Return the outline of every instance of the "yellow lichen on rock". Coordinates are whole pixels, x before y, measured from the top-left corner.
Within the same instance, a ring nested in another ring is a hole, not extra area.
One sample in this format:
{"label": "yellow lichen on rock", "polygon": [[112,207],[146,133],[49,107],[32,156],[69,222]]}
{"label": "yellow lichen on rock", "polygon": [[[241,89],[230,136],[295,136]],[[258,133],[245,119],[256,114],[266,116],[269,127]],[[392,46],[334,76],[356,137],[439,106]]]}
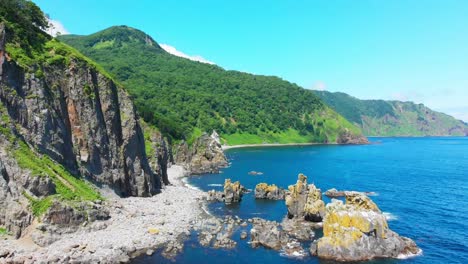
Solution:
{"label": "yellow lichen on rock", "polygon": [[159,234],[160,230],[159,232],[159,229],[155,228],[149,228],[148,231],[148,233],[154,235],[155,234]]}
{"label": "yellow lichen on rock", "polygon": [[358,209],[362,209],[371,210],[377,212],[381,212],[377,205],[367,196],[362,193],[356,192],[346,192],[345,194],[346,200],[346,204],[354,206],[358,208]]}

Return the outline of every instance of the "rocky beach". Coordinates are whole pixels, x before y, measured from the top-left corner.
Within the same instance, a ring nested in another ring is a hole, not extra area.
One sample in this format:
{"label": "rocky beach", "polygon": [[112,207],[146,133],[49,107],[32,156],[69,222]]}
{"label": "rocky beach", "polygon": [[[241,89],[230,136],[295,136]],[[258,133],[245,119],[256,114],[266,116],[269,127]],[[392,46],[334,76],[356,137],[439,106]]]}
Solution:
{"label": "rocky beach", "polygon": [[[60,235],[46,234],[41,230],[41,224],[35,223],[28,228],[25,235],[17,240],[11,237],[2,237],[0,241],[0,263],[34,263],[38,262],[61,263],[86,263],[99,262],[104,263],[129,262],[131,258],[143,254],[151,254],[156,248],[169,247],[167,251],[177,251],[182,238],[188,235],[197,219],[204,213],[202,199],[204,193],[196,189],[187,187],[181,179],[188,173],[180,166],[174,165],[168,169],[168,175],[171,185],[165,187],[161,193],[152,197],[137,197],[121,198],[110,192],[105,192],[105,199],[102,205],[109,211],[110,219],[103,221],[98,221],[81,226],[75,233],[64,233]],[[33,242],[39,239],[56,240],[49,245],[41,247]]]}

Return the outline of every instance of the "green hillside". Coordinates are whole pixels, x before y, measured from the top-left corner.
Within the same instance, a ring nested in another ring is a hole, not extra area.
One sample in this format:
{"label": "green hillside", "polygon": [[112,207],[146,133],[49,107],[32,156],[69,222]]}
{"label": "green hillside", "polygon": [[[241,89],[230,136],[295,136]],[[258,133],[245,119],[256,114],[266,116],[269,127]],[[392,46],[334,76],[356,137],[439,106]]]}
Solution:
{"label": "green hillside", "polygon": [[325,91],[314,91],[323,101],[336,111],[355,124],[360,126],[364,134],[368,136],[446,136],[463,136],[468,135],[468,125],[463,122],[443,113],[434,111],[421,104],[417,104],[410,102],[375,100],[361,100],[344,93],[337,92],[333,93]]}
{"label": "green hillside", "polygon": [[67,35],[61,36],[60,40],[74,47],[100,64],[127,88],[133,97],[138,110],[145,121],[159,128],[161,132],[175,139],[188,139],[203,131],[217,130],[228,144],[239,144],[271,142],[287,143],[294,142],[336,142],[339,135],[347,130],[356,135],[360,135],[360,130],[323,104],[319,98],[310,91],[276,77],[255,75],[234,71],[227,71],[217,66],[192,61],[166,53],[151,37],[140,31],[126,26],[119,26],[110,28],[88,36]]}

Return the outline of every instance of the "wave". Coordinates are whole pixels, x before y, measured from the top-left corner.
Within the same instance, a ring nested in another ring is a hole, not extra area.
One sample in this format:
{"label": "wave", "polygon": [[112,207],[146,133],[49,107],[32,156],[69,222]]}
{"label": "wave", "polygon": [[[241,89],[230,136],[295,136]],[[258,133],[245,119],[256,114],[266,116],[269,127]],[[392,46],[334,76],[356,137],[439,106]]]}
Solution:
{"label": "wave", "polygon": [[395,215],[391,213],[387,212],[383,212],[383,215],[386,217],[387,221],[392,221],[400,219],[398,217],[398,216]]}
{"label": "wave", "polygon": [[186,187],[193,190],[202,191],[202,189],[200,189],[200,188],[193,185],[189,183],[187,177],[183,177],[185,178],[182,178],[182,181]]}
{"label": "wave", "polygon": [[208,184],[208,186],[216,187],[220,187],[224,185],[222,184]]}
{"label": "wave", "polygon": [[415,254],[411,253],[405,254],[399,254],[397,257],[397,259],[406,259],[422,255],[423,252],[420,248],[419,251]]}

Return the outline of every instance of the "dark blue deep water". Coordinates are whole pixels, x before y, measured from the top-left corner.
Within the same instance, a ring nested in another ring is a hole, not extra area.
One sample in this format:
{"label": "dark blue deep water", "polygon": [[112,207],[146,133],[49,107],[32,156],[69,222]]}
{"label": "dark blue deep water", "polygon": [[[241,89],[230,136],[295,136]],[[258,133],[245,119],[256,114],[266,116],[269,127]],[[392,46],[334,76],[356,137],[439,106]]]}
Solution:
{"label": "dark blue deep water", "polygon": [[[303,173],[308,176],[308,181],[312,182],[324,191],[331,188],[342,190],[373,191],[379,195],[371,197],[383,211],[390,214],[389,224],[391,229],[404,236],[412,238],[423,250],[423,255],[405,260],[376,260],[368,263],[468,263],[468,138],[370,138],[373,144],[369,145],[349,146],[320,145],[310,146],[245,148],[228,150],[227,154],[232,164],[220,174],[193,176],[188,182],[204,190],[216,189],[221,190],[225,179],[239,180],[246,188],[253,189],[258,182],[274,183],[284,188],[296,182],[298,173]],[[174,260],[167,260],[158,255],[137,259],[138,263],[163,263],[168,262],[197,263],[329,263],[312,256],[300,260],[283,257],[273,250],[253,249],[243,240],[238,240],[238,248],[231,250],[215,250],[199,246],[194,235],[185,245],[184,252]],[[286,208],[283,201],[257,201],[251,193],[244,196],[240,205],[227,207],[223,204],[215,203],[208,206],[212,213],[219,216],[230,215],[237,215],[243,218],[259,217],[279,221],[286,215]],[[247,175],[252,170],[264,172],[261,176]],[[234,238],[240,237],[235,233]]]}

